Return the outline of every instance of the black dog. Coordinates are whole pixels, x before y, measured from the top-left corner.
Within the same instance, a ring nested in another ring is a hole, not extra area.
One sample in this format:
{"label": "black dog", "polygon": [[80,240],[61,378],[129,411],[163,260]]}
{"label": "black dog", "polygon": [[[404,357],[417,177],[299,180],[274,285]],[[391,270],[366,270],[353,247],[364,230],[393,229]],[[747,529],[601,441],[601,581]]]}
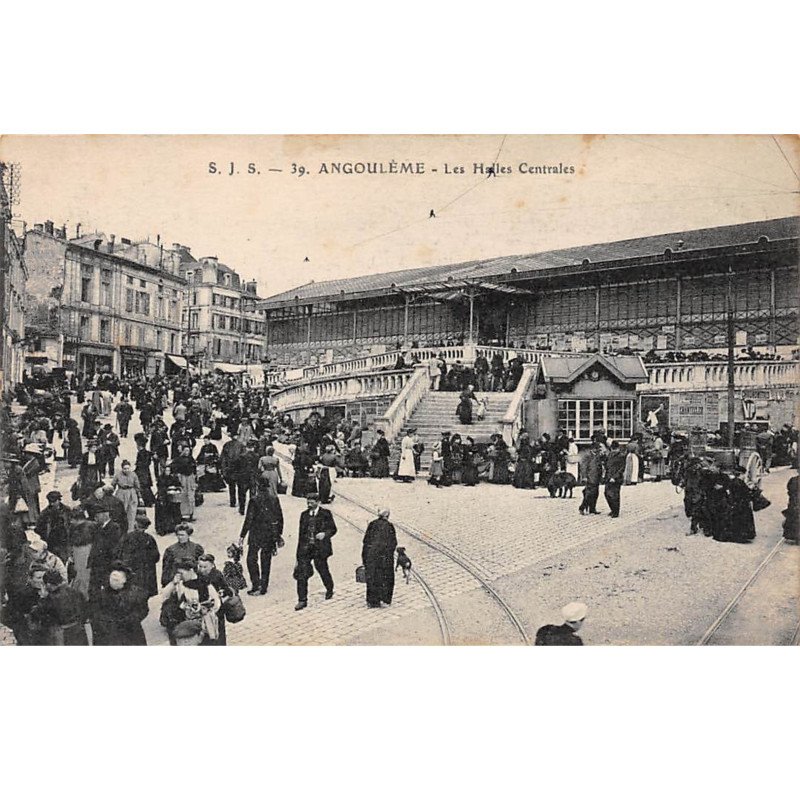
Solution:
{"label": "black dog", "polygon": [[397,561],[395,571],[400,568],[402,568],[403,575],[407,583],[409,582],[411,573],[412,564],[411,560],[406,553],[404,547],[397,547],[396,551],[397,553]]}
{"label": "black dog", "polygon": [[569,498],[573,498],[573,490],[576,484],[576,480],[573,475],[565,471],[561,471],[553,474],[548,483],[547,487],[551,497],[566,498],[568,493]]}

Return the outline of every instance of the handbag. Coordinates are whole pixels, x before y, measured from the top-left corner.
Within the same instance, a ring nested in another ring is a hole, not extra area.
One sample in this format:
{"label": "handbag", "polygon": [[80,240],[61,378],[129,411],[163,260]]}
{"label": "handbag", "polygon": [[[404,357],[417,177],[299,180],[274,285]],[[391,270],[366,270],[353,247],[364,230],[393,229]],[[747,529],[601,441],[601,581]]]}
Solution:
{"label": "handbag", "polygon": [[301,562],[297,560],[293,572],[293,580],[300,580],[304,578],[311,578],[314,574],[314,569],[311,560]]}
{"label": "handbag", "polygon": [[357,583],[366,583],[366,571],[364,565],[360,565],[356,568],[355,575],[355,579]]}
{"label": "handbag", "polygon": [[195,492],[195,506],[202,506],[204,502],[204,498],[203,493],[199,488]]}
{"label": "handbag", "polygon": [[246,615],[246,609],[243,602],[238,594],[233,594],[223,601],[223,608],[225,620],[232,624],[238,623],[244,619]]}
{"label": "handbag", "polygon": [[280,495],[285,495],[287,492],[287,488],[288,488],[286,483],[282,481],[279,481],[278,484],[277,489],[277,493]]}
{"label": "handbag", "polygon": [[771,505],[771,501],[763,495],[760,489],[754,488],[752,491],[752,507],[754,512],[760,511],[765,509]]}

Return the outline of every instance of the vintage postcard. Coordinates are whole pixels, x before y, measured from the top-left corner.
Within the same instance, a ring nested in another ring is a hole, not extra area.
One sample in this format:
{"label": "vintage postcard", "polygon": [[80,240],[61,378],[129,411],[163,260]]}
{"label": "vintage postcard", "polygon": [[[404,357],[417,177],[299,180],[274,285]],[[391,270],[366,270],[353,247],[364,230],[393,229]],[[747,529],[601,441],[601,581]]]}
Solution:
{"label": "vintage postcard", "polygon": [[389,136],[10,136],[0,138],[2,445],[2,639],[14,645],[797,645],[800,622],[798,524],[800,146],[795,136],[497,135]]}

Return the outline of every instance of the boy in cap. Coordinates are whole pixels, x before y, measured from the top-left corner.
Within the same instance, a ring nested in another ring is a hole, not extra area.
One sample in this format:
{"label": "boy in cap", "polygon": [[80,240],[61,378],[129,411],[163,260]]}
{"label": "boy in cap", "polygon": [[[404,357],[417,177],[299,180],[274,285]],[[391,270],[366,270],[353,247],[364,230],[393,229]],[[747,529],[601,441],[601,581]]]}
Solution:
{"label": "boy in cap", "polygon": [[588,610],[586,604],[579,602],[571,602],[562,609],[563,624],[559,626],[553,625],[545,625],[536,632],[535,645],[550,646],[583,646],[582,639],[576,634],[582,625]]}

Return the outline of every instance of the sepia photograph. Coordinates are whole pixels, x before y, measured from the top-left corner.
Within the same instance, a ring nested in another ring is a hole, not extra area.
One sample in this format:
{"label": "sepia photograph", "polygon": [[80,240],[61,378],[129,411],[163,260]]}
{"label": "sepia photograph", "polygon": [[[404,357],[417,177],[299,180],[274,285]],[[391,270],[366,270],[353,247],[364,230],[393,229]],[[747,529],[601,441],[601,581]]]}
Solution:
{"label": "sepia photograph", "polygon": [[585,645],[797,645],[800,628],[798,429],[800,425],[800,144],[790,135],[13,135],[0,137],[1,295],[0,638],[8,646]]}

